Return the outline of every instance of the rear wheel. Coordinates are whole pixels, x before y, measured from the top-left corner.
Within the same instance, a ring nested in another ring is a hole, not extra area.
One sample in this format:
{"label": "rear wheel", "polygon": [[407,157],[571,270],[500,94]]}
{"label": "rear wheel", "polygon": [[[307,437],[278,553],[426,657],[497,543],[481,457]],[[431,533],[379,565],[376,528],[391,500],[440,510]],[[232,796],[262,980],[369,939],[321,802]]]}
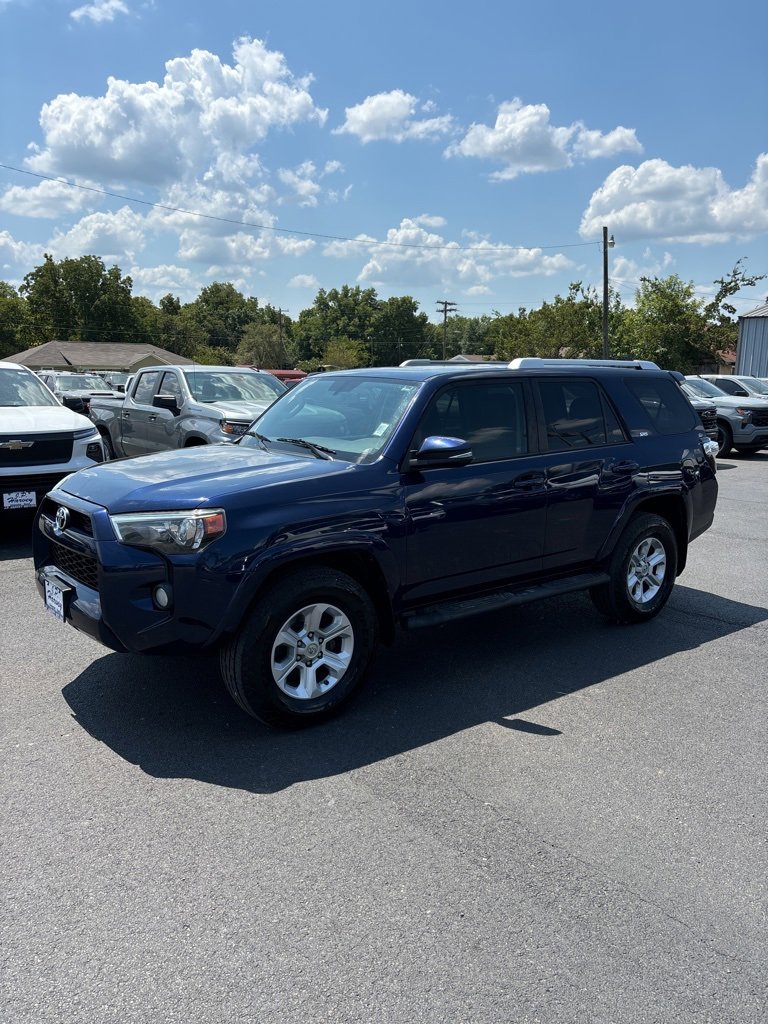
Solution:
{"label": "rear wheel", "polygon": [[221,651],[220,662],[223,679],[231,697],[250,715],[269,724],[304,725],[327,717],[352,695],[361,682],[375,648],[378,632],[376,614],[368,594],[356,580],[339,571],[316,567],[292,573],[264,594],[244,622],[237,636]]}
{"label": "rear wheel", "polygon": [[645,621],[655,616],[665,605],[671,593],[677,573],[677,544],[674,532],[667,520],[655,515],[643,514],[632,519],[617,544],[609,564],[609,582],[591,589],[590,596],[600,612],[615,622],[632,623]]}

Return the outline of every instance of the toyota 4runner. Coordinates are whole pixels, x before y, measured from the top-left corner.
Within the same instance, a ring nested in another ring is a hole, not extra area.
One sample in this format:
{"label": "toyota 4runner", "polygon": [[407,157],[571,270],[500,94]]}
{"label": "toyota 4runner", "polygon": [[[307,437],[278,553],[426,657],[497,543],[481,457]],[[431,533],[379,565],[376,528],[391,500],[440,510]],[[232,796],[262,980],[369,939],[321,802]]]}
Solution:
{"label": "toyota 4runner", "polygon": [[671,373],[633,363],[521,360],[507,366],[426,365],[333,372],[309,377],[281,396],[236,443],[162,453],[107,464],[69,476],[47,495],[37,515],[34,554],[37,587],[49,612],[118,652],[154,652],[218,648],[225,686],[244,711],[267,722],[307,722],[326,716],[351,696],[363,678],[379,638],[391,640],[397,626],[412,629],[574,591],[586,590],[601,613],[622,624],[648,621],[662,609],[687,561],[689,544],[712,524],[717,494],[714,457],[699,420]]}

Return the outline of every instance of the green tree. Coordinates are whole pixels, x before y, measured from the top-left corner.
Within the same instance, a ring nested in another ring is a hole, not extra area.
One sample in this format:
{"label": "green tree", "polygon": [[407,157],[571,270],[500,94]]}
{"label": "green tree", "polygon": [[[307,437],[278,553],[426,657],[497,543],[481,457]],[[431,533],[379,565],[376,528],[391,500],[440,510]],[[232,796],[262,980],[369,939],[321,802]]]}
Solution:
{"label": "green tree", "polygon": [[708,349],[707,322],[703,312],[703,303],[695,296],[693,283],[682,281],[678,275],[671,275],[665,278],[641,278],[641,284],[636,294],[635,308],[628,313],[628,329],[625,343],[631,347],[631,352],[620,353],[657,362],[660,366],[686,373],[692,372],[711,356]]}
{"label": "green tree", "polygon": [[205,336],[207,345],[216,348],[222,348],[234,353],[241,341],[245,327],[249,324],[258,320],[258,300],[252,297],[247,298],[230,283],[215,282],[202,289],[198,297],[189,307],[189,315]]}
{"label": "green tree", "polygon": [[36,344],[35,330],[26,301],[18,296],[14,289],[9,287],[3,290],[2,286],[6,282],[0,282],[0,358],[5,358],[32,347]]}
{"label": "green tree", "polygon": [[428,356],[431,352],[428,317],[425,313],[418,313],[418,302],[409,296],[391,297],[380,302],[371,319],[369,342],[371,353],[371,364],[379,366],[396,366],[406,359]]}
{"label": "green tree", "polygon": [[362,342],[341,336],[330,340],[325,348],[323,364],[346,369],[361,367],[367,365],[367,352],[366,347]]}
{"label": "green tree", "polygon": [[369,351],[374,317],[380,306],[375,290],[345,285],[340,289],[320,290],[311,307],[302,311],[294,328],[294,337],[297,343],[300,357],[305,362],[323,362],[327,346],[333,339],[344,338],[360,343]]}

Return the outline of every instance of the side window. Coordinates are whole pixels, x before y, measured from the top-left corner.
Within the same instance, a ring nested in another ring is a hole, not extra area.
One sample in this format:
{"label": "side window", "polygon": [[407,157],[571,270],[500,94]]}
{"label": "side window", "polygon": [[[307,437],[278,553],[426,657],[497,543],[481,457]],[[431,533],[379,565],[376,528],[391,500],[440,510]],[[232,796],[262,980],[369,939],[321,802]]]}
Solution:
{"label": "side window", "polygon": [[141,404],[150,404],[159,375],[159,371],[151,371],[140,375],[133,394],[134,401]]}
{"label": "side window", "polygon": [[166,371],[163,376],[158,394],[171,395],[177,399],[178,406],[183,403],[183,394],[176,373]]}
{"label": "side window", "polygon": [[569,378],[563,379],[543,380],[539,381],[539,391],[543,407],[547,439],[547,450],[557,452],[623,442],[626,438],[609,404],[605,401],[597,384],[593,381]]}
{"label": "side window", "polygon": [[430,403],[414,439],[414,448],[418,448],[425,437],[435,435],[456,437],[466,440],[472,448],[474,462],[496,461],[524,454],[528,451],[527,426],[522,382],[517,381],[490,381],[451,385],[445,389]]}
{"label": "side window", "polygon": [[728,394],[733,396],[744,397],[749,395],[749,392],[740,384],[736,381],[729,379],[726,375],[721,378],[719,377],[713,382],[719,387]]}
{"label": "side window", "polygon": [[650,426],[654,432],[667,435],[683,433],[695,428],[699,421],[697,415],[675,382],[669,379],[650,377],[645,379],[639,378],[627,378],[624,382],[629,392],[641,408]]}

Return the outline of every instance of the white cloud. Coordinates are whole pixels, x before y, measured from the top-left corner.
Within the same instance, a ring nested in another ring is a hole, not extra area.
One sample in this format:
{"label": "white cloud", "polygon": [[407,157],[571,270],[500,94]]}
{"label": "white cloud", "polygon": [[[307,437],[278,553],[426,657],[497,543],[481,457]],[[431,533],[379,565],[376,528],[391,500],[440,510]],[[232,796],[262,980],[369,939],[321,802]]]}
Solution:
{"label": "white cloud", "polygon": [[418,98],[399,89],[370,96],[359,104],[345,108],[345,123],[334,130],[335,135],[345,133],[355,135],[364,143],[381,140],[386,140],[399,143],[409,139],[431,139],[449,132],[454,124],[450,115],[419,120],[414,116],[418,110]]}
{"label": "white cloud", "polygon": [[288,287],[295,288],[310,288],[314,289],[319,287],[319,281],[313,274],[300,274],[295,276],[288,281]]}
{"label": "white cloud", "polygon": [[105,261],[112,260],[119,264],[134,261],[136,254],[144,248],[146,223],[145,219],[126,206],[113,213],[95,213],[85,216],[66,232],[56,231],[45,249],[58,260],[67,257],[77,258],[85,253],[97,255]]}
{"label": "white cloud", "polygon": [[98,198],[96,194],[87,192],[60,181],[43,181],[29,188],[22,186],[11,186],[0,197],[0,210],[19,216],[35,218],[59,218],[66,214],[76,213],[93,204]]}
{"label": "white cloud", "polygon": [[46,246],[16,240],[8,231],[2,230],[0,234],[0,266],[4,271],[14,268],[23,268],[25,274],[30,267],[42,261],[43,256],[46,250]]}
{"label": "white cloud", "polygon": [[313,161],[305,161],[294,170],[286,169],[279,169],[278,174],[279,180],[293,191],[294,195],[280,200],[281,203],[296,201],[300,207],[316,207],[318,203],[318,197],[321,191],[321,187],[313,178],[318,173]]}
{"label": "white cloud", "polygon": [[612,155],[623,150],[642,151],[634,130],[619,127],[606,134],[588,129],[579,122],[566,126],[556,126],[550,123],[550,111],[546,104],[524,104],[519,98],[499,104],[495,125],[472,124],[461,140],[449,146],[444,153],[449,157],[472,157],[501,162],[505,167],[489,176],[496,181],[511,180],[521,174],[558,170],[572,165],[574,157],[589,158]]}
{"label": "white cloud", "polygon": [[76,20],[88,19],[96,23],[113,21],[118,14],[128,14],[129,10],[123,0],[95,0],[95,2],[84,5],[70,12],[70,17]]}
{"label": "white cloud", "polygon": [[128,272],[133,281],[133,292],[137,295],[146,295],[156,302],[169,292],[180,297],[186,301],[191,301],[196,297],[204,283],[189,268],[173,265],[166,264],[150,267],[132,266]]}
{"label": "white cloud", "polygon": [[618,238],[658,237],[670,242],[711,243],[750,237],[768,232],[768,154],[762,154],[758,158],[749,183],[742,189],[730,189],[718,168],[674,167],[660,159],[645,161],[636,168],[625,165],[614,170],[591,198],[580,225],[580,234],[585,238],[598,238],[605,223]]}
{"label": "white cloud", "polygon": [[515,248],[504,244],[491,242],[480,236],[470,235],[468,245],[450,241],[428,229],[423,220],[442,226],[443,218],[422,215],[418,218],[404,218],[398,227],[389,229],[386,236],[387,244],[362,236],[351,242],[332,242],[323,247],[324,256],[365,260],[357,276],[358,282],[371,286],[402,287],[433,287],[460,288],[466,293],[478,288],[487,290],[483,294],[489,293],[493,284],[504,279],[534,276],[551,276],[574,265],[564,254],[545,255],[541,249]]}
{"label": "white cloud", "polygon": [[[315,106],[309,91],[311,77],[294,78],[281,53],[268,50],[259,39],[240,38],[233,47],[234,64],[225,64],[213,53],[196,49],[187,57],[168,60],[163,81],[136,83],[109,77],[105,94],[99,98],[62,93],[42,107],[40,119],[45,145],[27,160],[28,166],[37,171],[87,176],[104,182],[129,181],[160,185],[203,172],[209,165],[221,166],[221,161],[243,158],[275,128],[286,128],[305,121],[324,123],[327,112]],[[248,170],[240,160],[238,174]]]}

